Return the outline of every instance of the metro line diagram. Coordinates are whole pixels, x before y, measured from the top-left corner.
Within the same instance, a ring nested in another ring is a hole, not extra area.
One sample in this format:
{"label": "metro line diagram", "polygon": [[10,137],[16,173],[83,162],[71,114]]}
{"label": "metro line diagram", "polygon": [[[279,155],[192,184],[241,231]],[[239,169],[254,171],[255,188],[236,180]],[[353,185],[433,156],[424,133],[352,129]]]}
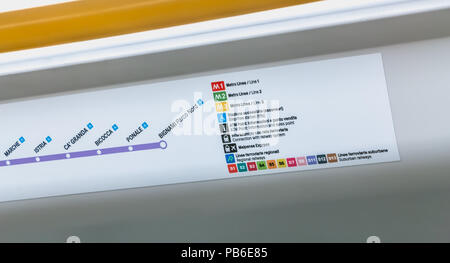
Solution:
{"label": "metro line diagram", "polygon": [[33,157],[29,157],[7,160],[0,161],[0,167],[19,165],[51,161],[66,160],[78,158],[97,156],[113,154],[132,152],[149,150],[156,149],[161,149],[163,150],[167,148],[167,141],[162,140],[158,142],[126,146],[113,147],[100,149],[88,150],[67,153],[53,154]]}

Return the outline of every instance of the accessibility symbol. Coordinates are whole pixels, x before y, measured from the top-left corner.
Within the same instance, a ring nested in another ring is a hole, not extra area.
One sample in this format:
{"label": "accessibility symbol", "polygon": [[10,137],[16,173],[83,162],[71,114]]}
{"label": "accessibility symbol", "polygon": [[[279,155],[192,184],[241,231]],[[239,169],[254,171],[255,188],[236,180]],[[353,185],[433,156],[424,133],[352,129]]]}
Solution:
{"label": "accessibility symbol", "polygon": [[216,115],[218,116],[218,122],[221,123],[226,123],[227,121],[226,114],[224,113],[220,113]]}

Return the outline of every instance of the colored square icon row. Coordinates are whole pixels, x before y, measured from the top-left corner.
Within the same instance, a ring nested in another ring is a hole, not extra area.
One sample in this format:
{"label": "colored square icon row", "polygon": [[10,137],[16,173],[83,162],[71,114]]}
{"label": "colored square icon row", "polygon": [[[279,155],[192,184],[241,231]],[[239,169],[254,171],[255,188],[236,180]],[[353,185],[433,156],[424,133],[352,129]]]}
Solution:
{"label": "colored square icon row", "polygon": [[226,154],[225,156],[228,168],[229,173],[243,172],[252,171],[272,169],[291,167],[297,167],[301,166],[321,164],[330,163],[334,163],[338,162],[337,156],[334,152],[330,154],[311,155],[309,156],[295,157],[272,160],[242,163],[236,163],[236,159],[234,154]]}

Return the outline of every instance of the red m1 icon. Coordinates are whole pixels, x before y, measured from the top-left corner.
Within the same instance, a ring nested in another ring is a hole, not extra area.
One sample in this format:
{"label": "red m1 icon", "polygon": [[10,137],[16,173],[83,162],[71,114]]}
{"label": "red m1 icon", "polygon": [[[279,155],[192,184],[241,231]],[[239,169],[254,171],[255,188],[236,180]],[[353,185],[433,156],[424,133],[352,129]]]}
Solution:
{"label": "red m1 icon", "polygon": [[211,83],[212,89],[213,92],[222,91],[226,90],[225,89],[225,86],[224,81],[221,81],[217,82],[213,82]]}

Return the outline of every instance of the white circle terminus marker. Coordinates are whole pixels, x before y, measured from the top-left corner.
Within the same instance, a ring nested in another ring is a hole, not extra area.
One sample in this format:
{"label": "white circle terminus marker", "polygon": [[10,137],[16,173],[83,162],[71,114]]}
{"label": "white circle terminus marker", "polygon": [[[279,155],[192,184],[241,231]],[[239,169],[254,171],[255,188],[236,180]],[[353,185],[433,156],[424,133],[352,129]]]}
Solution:
{"label": "white circle terminus marker", "polygon": [[162,149],[166,149],[167,147],[167,142],[165,141],[160,141],[160,148]]}

